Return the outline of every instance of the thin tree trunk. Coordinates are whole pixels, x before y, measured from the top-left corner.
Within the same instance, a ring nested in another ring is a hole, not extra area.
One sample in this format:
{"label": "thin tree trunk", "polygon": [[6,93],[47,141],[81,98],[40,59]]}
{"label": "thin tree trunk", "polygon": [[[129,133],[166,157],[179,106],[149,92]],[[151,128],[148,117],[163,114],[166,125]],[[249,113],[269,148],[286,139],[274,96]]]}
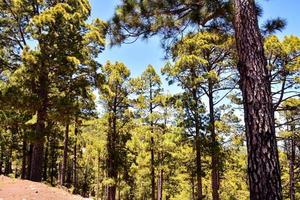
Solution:
{"label": "thin tree trunk", "polygon": [[[121,200],[121,190],[118,186],[118,200]],[[118,184],[119,186],[120,181],[120,177],[119,176]]]}
{"label": "thin tree trunk", "polygon": [[49,137],[46,144],[46,146],[44,160],[44,164],[43,169],[44,167],[43,172],[43,180],[46,181],[47,179],[47,175],[48,163],[48,159],[49,155],[48,157],[49,151]]}
{"label": "thin tree trunk", "polygon": [[[54,183],[54,178],[55,176],[54,169],[58,168],[56,166],[56,162],[57,158],[56,160],[55,149],[55,144],[56,134],[54,133],[51,138],[50,147],[51,161],[51,165],[50,170],[51,170],[49,174],[50,174],[50,183],[53,187]],[[59,181],[61,180],[59,179],[58,179]]]}
{"label": "thin tree trunk", "polygon": [[[290,141],[290,148],[289,165],[289,192],[290,200],[295,200],[295,191],[296,193],[295,186],[295,170],[296,152],[296,142],[294,137],[293,135]],[[294,135],[295,128],[295,126],[293,123],[291,126],[291,131]]]}
{"label": "thin tree trunk", "polygon": [[14,136],[15,132],[14,134],[14,128],[11,128],[11,133],[10,144],[6,152],[5,166],[4,173],[6,175],[10,175],[8,174],[12,173],[12,154],[13,150]]}
{"label": "thin tree trunk", "polygon": [[198,111],[198,104],[197,91],[195,90],[193,90],[193,99],[195,103],[195,109],[194,119],[195,125],[195,140],[196,158],[196,176],[197,184],[196,182],[197,194],[197,200],[202,200],[203,196],[202,189],[202,169],[201,152],[201,148],[200,129],[200,121]]}
{"label": "thin tree trunk", "polygon": [[194,180],[194,176],[192,173],[191,181],[192,195],[192,200],[195,200],[195,185]]}
{"label": "thin tree trunk", "polygon": [[78,127],[78,121],[76,116],[75,124],[75,128],[74,132],[75,138],[73,152],[73,183],[75,190],[75,194],[77,191],[77,143]]}
{"label": "thin tree trunk", "polygon": [[197,189],[197,200],[202,200],[202,169],[201,162],[202,164],[201,157],[201,143],[199,134],[199,131],[197,131],[198,133],[196,133],[196,169]]}
{"label": "thin tree trunk", "polygon": [[163,193],[163,171],[161,168],[159,171],[158,187],[158,198],[156,199],[161,200],[162,200],[163,196],[162,197]]}
{"label": "thin tree trunk", "polygon": [[82,196],[84,197],[88,197],[88,165],[86,165],[84,172],[84,180],[82,188]]}
{"label": "thin tree trunk", "polygon": [[6,155],[5,159],[4,170],[4,175],[7,176],[9,175],[11,171],[10,156]]}
{"label": "thin tree trunk", "polygon": [[[151,159],[150,163],[151,161],[150,165],[152,166],[150,166],[151,174],[151,199],[154,200],[155,200],[155,175],[154,160],[154,139],[155,138],[151,137],[151,145],[150,143],[151,149]],[[153,134],[153,131],[152,132]]]}
{"label": "thin tree trunk", "polygon": [[290,198],[291,200],[295,200],[295,171],[294,173],[295,166],[294,168],[295,164],[295,142],[293,138],[291,141],[291,154],[289,162],[289,178],[290,184],[289,182],[290,188],[289,187]]}
{"label": "thin tree trunk", "polygon": [[4,151],[3,145],[1,145],[0,148],[1,148],[0,151],[0,175],[4,174],[3,173],[2,168],[3,170],[3,163],[4,155],[3,151]]}
{"label": "thin tree trunk", "polygon": [[60,183],[61,185],[65,185],[65,181],[67,166],[68,150],[68,145],[69,129],[69,123],[67,123],[65,128],[64,144],[63,159],[61,171],[61,175],[60,179],[61,177]]}
{"label": "thin tree trunk", "polygon": [[215,115],[214,106],[213,89],[213,85],[212,80],[209,80],[208,85],[208,89],[209,109],[210,123],[211,141],[211,165],[212,171],[211,180],[212,192],[212,196],[213,200],[219,200],[219,173],[218,164],[219,148],[216,134],[215,125]]}
{"label": "thin tree trunk", "polygon": [[73,170],[72,165],[68,164],[67,165],[67,169],[66,167],[67,171],[66,169],[66,175],[65,186],[69,188],[71,186],[72,182],[72,174]]}
{"label": "thin tree trunk", "polygon": [[63,163],[59,162],[58,167],[58,175],[57,173],[58,178],[57,179],[59,183],[59,185],[63,185],[61,183],[61,170],[62,166],[61,168],[62,164]]}
{"label": "thin tree trunk", "polygon": [[115,115],[116,111],[114,108],[113,116],[110,116],[109,118],[109,122],[111,129],[109,132],[107,137],[108,137],[107,149],[108,153],[108,176],[109,178],[114,180],[114,182],[113,184],[108,186],[108,200],[115,200],[116,198],[116,189],[117,173],[116,168],[117,168],[116,164],[117,164],[116,156],[117,158],[116,151],[116,117]]}
{"label": "thin tree trunk", "polygon": [[25,179],[26,177],[26,167],[27,151],[27,139],[24,135],[23,137],[22,152],[22,164],[21,175],[21,179]]}
{"label": "thin tree trunk", "polygon": [[96,200],[100,199],[101,195],[100,194],[100,162],[101,162],[99,150],[97,152],[97,179],[96,186],[97,184],[96,191]]}
{"label": "thin tree trunk", "polygon": [[275,133],[274,114],[271,91],[270,79],[266,65],[267,63],[264,53],[262,37],[258,26],[258,22],[255,4],[255,0],[234,0],[235,6],[235,17],[234,21],[236,42],[239,60],[238,64],[238,68],[240,75],[240,87],[242,91],[247,142],[248,152],[248,170],[250,193],[250,200],[282,200],[282,194],[279,163],[277,145]]}
{"label": "thin tree trunk", "polygon": [[[164,151],[160,152],[158,154],[159,167],[160,169],[159,171],[158,188],[158,200],[162,200],[163,198],[163,190],[164,176],[164,172],[162,168],[163,163],[164,159]],[[164,127],[162,132],[163,136],[166,132],[167,126],[167,116],[168,112],[166,107],[164,110]]]}
{"label": "thin tree trunk", "polygon": [[[154,140],[153,136],[154,132],[154,124],[152,118],[151,120],[150,125],[151,130],[150,147],[150,151],[151,157],[150,164],[151,182],[151,199],[154,200],[155,200],[155,174],[154,157]],[[151,119],[153,112],[153,105],[152,101],[153,101],[152,83],[150,80],[150,88],[149,92],[150,102],[149,108]]]}

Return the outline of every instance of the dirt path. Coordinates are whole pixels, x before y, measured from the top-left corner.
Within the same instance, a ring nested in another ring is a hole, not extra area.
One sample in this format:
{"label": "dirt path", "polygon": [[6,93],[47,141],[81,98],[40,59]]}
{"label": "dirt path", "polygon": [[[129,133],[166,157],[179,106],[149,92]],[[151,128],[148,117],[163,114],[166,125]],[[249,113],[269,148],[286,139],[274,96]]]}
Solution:
{"label": "dirt path", "polygon": [[7,177],[1,176],[0,177],[0,200],[83,200],[84,198],[77,196],[72,195],[62,189],[51,187],[41,183],[32,182],[27,180],[12,179]]}

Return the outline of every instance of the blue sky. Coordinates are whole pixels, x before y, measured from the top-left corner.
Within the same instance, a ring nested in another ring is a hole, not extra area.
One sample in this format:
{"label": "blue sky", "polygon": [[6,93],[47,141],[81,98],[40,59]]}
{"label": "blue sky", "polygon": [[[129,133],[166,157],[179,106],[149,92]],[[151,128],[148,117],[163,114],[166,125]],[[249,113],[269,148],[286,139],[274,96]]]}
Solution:
{"label": "blue sky", "polygon": [[[161,68],[166,61],[163,59],[164,53],[160,46],[160,42],[159,37],[154,37],[146,41],[139,40],[132,44],[125,44],[119,47],[107,48],[99,57],[100,62],[104,64],[107,60],[116,61],[120,61],[126,64],[130,69],[133,76],[137,76],[140,75],[148,64],[152,64],[156,68],[159,73]],[[286,29],[282,32],[277,34],[281,37],[292,34],[295,35],[300,36],[300,0],[260,0],[259,3],[264,9],[264,15],[261,21],[263,21],[268,18],[282,17],[287,20],[287,25]],[[119,0],[90,0],[92,7],[92,19],[97,17],[104,20],[109,20],[112,16],[114,12],[114,9],[119,2]],[[167,85],[164,81],[164,86],[169,90],[176,93],[176,87],[167,87]]]}

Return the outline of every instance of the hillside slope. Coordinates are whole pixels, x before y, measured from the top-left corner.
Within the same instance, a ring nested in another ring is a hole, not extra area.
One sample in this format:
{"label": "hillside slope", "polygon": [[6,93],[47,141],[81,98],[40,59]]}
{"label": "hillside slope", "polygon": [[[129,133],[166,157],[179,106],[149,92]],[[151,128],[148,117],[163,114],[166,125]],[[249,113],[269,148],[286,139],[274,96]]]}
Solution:
{"label": "hillside slope", "polygon": [[51,187],[42,183],[38,183],[26,180],[14,179],[8,177],[2,176],[0,176],[0,200],[82,200],[86,199],[79,196],[77,196],[73,195],[62,189]]}

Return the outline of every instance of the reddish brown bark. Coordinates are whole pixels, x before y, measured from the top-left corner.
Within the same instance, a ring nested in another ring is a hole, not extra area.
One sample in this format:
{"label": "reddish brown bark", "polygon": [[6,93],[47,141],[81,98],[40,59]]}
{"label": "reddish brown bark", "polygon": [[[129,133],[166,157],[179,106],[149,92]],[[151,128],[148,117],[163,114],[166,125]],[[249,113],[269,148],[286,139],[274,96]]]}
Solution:
{"label": "reddish brown bark", "polygon": [[282,199],[280,172],[277,145],[275,133],[274,117],[274,113],[272,105],[272,99],[270,82],[266,65],[266,59],[264,53],[262,36],[260,32],[254,0],[235,0],[235,16],[234,21],[236,41],[239,61],[238,68],[240,75],[240,87],[242,91],[247,142],[248,152],[248,170],[250,193],[250,199],[255,200],[278,200]]}

